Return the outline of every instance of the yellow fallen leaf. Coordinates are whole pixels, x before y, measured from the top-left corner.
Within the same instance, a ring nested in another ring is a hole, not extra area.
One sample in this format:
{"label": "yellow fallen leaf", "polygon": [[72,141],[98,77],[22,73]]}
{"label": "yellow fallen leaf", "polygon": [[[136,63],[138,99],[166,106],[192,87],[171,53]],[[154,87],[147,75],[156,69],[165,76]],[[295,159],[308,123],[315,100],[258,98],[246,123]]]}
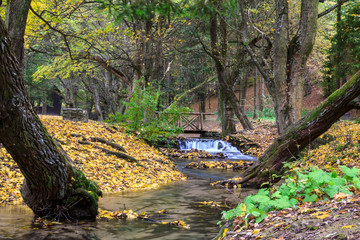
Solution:
{"label": "yellow fallen leaf", "polygon": [[260,232],[262,230],[260,229],[255,229],[252,234],[256,234]]}
{"label": "yellow fallen leaf", "polygon": [[322,211],[311,214],[312,217],[316,217],[318,219],[322,219],[320,220],[327,218],[327,217],[331,217],[331,215],[327,212],[320,212]]}
{"label": "yellow fallen leaf", "polygon": [[225,228],[223,232],[222,237],[223,239],[225,237],[226,233],[228,230],[228,228]]}
{"label": "yellow fallen leaf", "polygon": [[350,229],[356,226],[354,225],[345,225],[347,226],[343,226],[342,229]]}
{"label": "yellow fallen leaf", "polygon": [[241,211],[245,212],[246,210],[246,205],[245,204],[241,206]]}

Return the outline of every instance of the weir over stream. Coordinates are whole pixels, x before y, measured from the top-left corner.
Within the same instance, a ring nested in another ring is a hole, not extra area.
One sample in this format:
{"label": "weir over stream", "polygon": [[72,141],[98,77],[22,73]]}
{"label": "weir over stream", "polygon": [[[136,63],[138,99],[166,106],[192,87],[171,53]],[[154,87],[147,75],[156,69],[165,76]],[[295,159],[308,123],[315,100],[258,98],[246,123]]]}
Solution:
{"label": "weir over stream", "polygon": [[227,158],[233,160],[242,160],[253,161],[257,159],[257,158],[241,153],[237,148],[233,146],[228,142],[222,140],[216,139],[206,139],[188,138],[190,139],[180,140],[178,141],[180,150],[190,151],[191,150],[202,150],[208,152],[212,154],[221,153]]}

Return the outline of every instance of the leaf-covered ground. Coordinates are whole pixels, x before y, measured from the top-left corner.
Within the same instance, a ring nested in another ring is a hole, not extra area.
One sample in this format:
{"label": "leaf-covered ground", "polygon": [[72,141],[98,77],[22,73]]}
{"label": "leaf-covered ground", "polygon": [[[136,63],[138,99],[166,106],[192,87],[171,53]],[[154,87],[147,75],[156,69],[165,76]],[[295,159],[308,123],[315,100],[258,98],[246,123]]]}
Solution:
{"label": "leaf-covered ground", "polygon": [[285,240],[292,239],[301,240],[315,239],[313,240],[334,239],[360,239],[360,195],[350,197],[345,195],[343,199],[336,199],[329,201],[304,204],[297,208],[290,208],[283,210],[270,212],[265,220],[259,224],[253,222],[242,228],[235,219],[235,228],[224,228],[228,231],[223,232],[220,239],[233,240],[265,239],[280,240]]}
{"label": "leaf-covered ground", "polygon": [[[240,218],[236,218],[232,226],[225,226],[225,231],[219,235],[219,239],[234,240],[257,239],[271,239],[275,240],[296,239],[360,239],[360,199],[358,190],[354,191],[356,194],[352,196],[342,195],[337,195],[333,200],[319,201],[312,203],[304,203],[294,208],[290,208],[283,210],[270,212],[263,222],[258,224],[250,220],[249,224],[244,224]],[[350,168],[355,167],[360,168],[360,124],[350,121],[339,121],[330,129],[315,141],[298,156],[298,160],[294,162],[290,165],[291,170],[307,170],[317,167],[329,172],[333,171],[340,172],[340,165],[344,165]],[[266,149],[276,136],[276,128],[272,124],[259,122],[259,126],[264,126],[268,129],[257,129],[251,132],[239,133],[244,135],[255,142],[260,143],[261,148],[248,150],[258,156]]]}
{"label": "leaf-covered ground", "polygon": [[199,169],[216,168],[223,169],[242,170],[246,169],[247,168],[253,164],[253,162],[247,161],[232,161],[228,160],[226,161],[208,161],[192,162],[186,165],[186,168]]}
{"label": "leaf-covered ground", "polygon": [[[253,147],[243,153],[257,157],[260,157],[263,152],[269,147],[276,138],[278,136],[277,129],[277,128],[274,122],[268,121],[259,120],[254,122],[253,123],[254,130],[243,131],[237,132],[236,137],[240,138],[245,137],[251,140],[259,145],[259,147]],[[237,125],[237,129],[241,129],[241,125]]]}
{"label": "leaf-covered ground", "polygon": [[[77,167],[82,170],[89,179],[98,183],[102,191],[106,193],[140,189],[151,189],[170,182],[177,181],[185,178],[185,176],[177,170],[173,162],[156,149],[130,135],[125,134],[121,129],[111,127],[105,124],[91,121],[87,123],[82,122],[64,121],[61,117],[47,116],[41,116],[42,121],[51,135],[58,141]],[[23,181],[23,177],[20,172],[17,166],[5,149],[0,147],[0,205],[21,203],[20,187]],[[126,160],[117,156],[117,153],[130,156],[130,160]],[[120,151],[117,145],[121,146],[126,152]],[[132,158],[136,158],[137,162],[131,162]],[[107,140],[103,144],[100,140]]]}

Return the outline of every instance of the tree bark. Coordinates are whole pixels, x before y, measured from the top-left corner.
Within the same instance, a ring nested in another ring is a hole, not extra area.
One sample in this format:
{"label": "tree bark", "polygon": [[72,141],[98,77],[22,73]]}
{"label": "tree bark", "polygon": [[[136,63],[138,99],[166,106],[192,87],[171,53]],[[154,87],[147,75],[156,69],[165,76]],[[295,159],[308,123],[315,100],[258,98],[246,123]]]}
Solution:
{"label": "tree bark", "polygon": [[319,0],[302,0],[300,19],[300,24],[297,33],[291,40],[289,45],[287,45],[288,39],[288,35],[287,31],[289,23],[288,18],[288,4],[286,0],[276,0],[276,9],[277,17],[276,21],[274,65],[274,84],[267,82],[267,87],[274,101],[277,122],[279,133],[282,133],[289,126],[295,123],[301,116],[305,77],[305,66],[308,58],[314,45],[317,27],[318,4]]}
{"label": "tree bark", "polygon": [[[245,45],[246,49],[260,72],[263,75],[266,86],[273,100],[278,128],[280,134],[284,132],[286,128],[294,123],[301,117],[302,103],[304,87],[305,66],[308,58],[314,45],[317,27],[318,9],[319,0],[301,0],[300,23],[296,35],[290,40],[288,35],[289,21],[288,0],[276,0],[276,21],[274,45],[274,61],[273,74],[266,64],[267,70],[257,60],[253,51],[248,45]],[[241,13],[244,20],[248,22],[247,16],[245,12],[244,1],[240,1]],[[248,40],[246,29],[242,28],[244,43]],[[263,57],[263,63],[266,63]]]}
{"label": "tree bark", "polygon": [[9,36],[5,28],[5,24],[0,17],[0,137],[0,141],[11,155],[19,167],[25,178],[21,191],[22,196],[26,204],[32,209],[34,213],[40,217],[78,219],[94,219],[97,214],[97,206],[98,197],[101,193],[96,185],[86,179],[82,172],[76,169],[61,152],[33,110],[26,91],[24,79],[21,73],[16,57],[12,51]]}
{"label": "tree bark", "polygon": [[257,96],[257,90],[258,86],[257,81],[257,74],[255,74],[254,83],[254,106],[253,115],[253,119],[257,119],[257,104],[258,106],[257,101],[258,101]]}
{"label": "tree bark", "polygon": [[100,122],[104,121],[104,120],[101,107],[100,101],[100,97],[96,86],[100,84],[96,84],[96,83],[92,77],[90,77],[88,78],[89,84],[87,85],[83,80],[84,85],[89,89],[89,91],[93,93],[94,99],[95,112],[97,117],[97,121],[101,121]]}
{"label": "tree bark", "polygon": [[[251,185],[258,186],[265,182],[273,182],[279,180],[278,178],[283,172],[283,163],[300,153],[309,143],[325,132],[344,114],[350,110],[357,107],[354,100],[356,98],[360,95],[360,70],[340,89],[329,96],[321,105],[298,121],[297,123],[290,127],[281,135],[274,142],[259,159],[257,163],[244,174],[244,178],[236,183],[242,183],[246,182]],[[277,176],[274,180],[273,173]]]}
{"label": "tree bark", "polygon": [[240,87],[240,96],[239,98],[242,111],[244,111],[245,110],[246,96],[247,89],[248,85],[248,81],[250,69],[250,67],[245,67],[245,71],[243,72]]}
{"label": "tree bark", "polygon": [[30,6],[31,0],[8,0],[7,3],[5,21],[6,26],[9,32],[9,36],[12,42],[13,46],[15,46],[14,51],[16,57],[19,63],[20,71],[23,72],[24,68],[24,36],[26,24],[28,13]]}
{"label": "tree bark", "polygon": [[[235,125],[234,118],[231,114],[235,113],[240,122],[245,130],[249,130],[253,129],[252,125],[242,110],[238,100],[233,90],[232,84],[236,81],[233,80],[238,76],[235,74],[230,74],[227,68],[227,50],[228,46],[227,31],[226,27],[227,25],[224,19],[223,15],[219,21],[219,28],[218,25],[218,18],[216,12],[211,12],[210,17],[210,27],[211,49],[212,52],[211,55],[215,63],[219,84],[219,100],[220,108],[219,110],[222,121],[222,132],[224,136],[236,130]],[[218,31],[222,32],[221,33],[221,41],[218,40]],[[220,5],[221,1],[214,1],[214,5]],[[235,78],[229,77],[231,76]]]}
{"label": "tree bark", "polygon": [[278,130],[281,133],[285,128],[291,124],[291,121],[289,117],[289,113],[288,96],[286,68],[287,60],[287,40],[288,18],[288,5],[287,0],[276,0],[276,24],[274,44],[274,76],[275,80],[273,86],[268,86],[271,85],[267,82],[267,87],[271,96],[273,98]]}

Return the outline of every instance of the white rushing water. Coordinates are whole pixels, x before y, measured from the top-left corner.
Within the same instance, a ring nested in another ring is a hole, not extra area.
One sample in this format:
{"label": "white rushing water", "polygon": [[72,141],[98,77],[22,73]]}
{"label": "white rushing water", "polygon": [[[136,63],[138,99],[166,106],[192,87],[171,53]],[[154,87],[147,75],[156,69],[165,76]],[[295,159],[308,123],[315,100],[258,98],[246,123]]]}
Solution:
{"label": "white rushing water", "polygon": [[228,158],[230,159],[249,160],[256,160],[256,158],[251,156],[246,155],[240,152],[237,148],[233,146],[228,142],[216,139],[200,139],[190,138],[192,139],[188,139],[179,141],[179,146],[181,151],[182,150],[188,151],[196,149],[197,150],[202,150],[211,153],[211,154],[222,153]]}

